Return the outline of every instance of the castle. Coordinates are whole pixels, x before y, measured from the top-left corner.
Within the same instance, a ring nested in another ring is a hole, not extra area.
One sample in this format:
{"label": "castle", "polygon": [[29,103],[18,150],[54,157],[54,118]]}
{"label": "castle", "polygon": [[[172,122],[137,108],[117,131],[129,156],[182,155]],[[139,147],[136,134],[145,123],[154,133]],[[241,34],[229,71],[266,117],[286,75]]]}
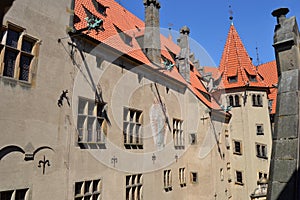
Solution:
{"label": "castle", "polygon": [[277,81],[277,68],[275,60],[255,67],[252,62],[234,25],[230,26],[219,68],[211,68],[200,65],[189,48],[189,35],[191,30],[185,26],[181,28],[177,44],[160,33],[159,18],[160,2],[156,0],[144,0],[145,12],[144,22],[114,0],[61,0],[49,1],[33,0],[21,1],[15,0],[4,6],[0,13],[2,18],[0,53],[1,128],[0,155],[0,199],[28,200],[33,199],[124,199],[128,200],[177,199],[266,199],[272,144],[272,128],[276,111]]}

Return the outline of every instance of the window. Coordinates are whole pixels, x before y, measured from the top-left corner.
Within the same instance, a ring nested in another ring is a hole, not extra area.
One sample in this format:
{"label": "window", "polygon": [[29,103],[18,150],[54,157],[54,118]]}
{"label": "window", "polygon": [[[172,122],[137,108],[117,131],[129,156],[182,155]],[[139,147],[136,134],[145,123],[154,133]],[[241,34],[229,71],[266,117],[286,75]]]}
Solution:
{"label": "window", "polygon": [[232,107],[234,106],[234,101],[233,96],[230,95],[229,98],[229,106],[233,106]]}
{"label": "window", "polygon": [[104,113],[107,105],[104,103],[95,103],[95,100],[91,100],[79,97],[78,104],[78,114],[77,123],[78,137],[78,141],[79,145],[83,148],[102,148],[105,143],[105,139],[107,128],[106,121],[105,123]]}
{"label": "window", "polygon": [[267,180],[267,173],[259,172],[258,173],[258,180],[263,179],[261,178],[266,178]]}
{"label": "window", "polygon": [[240,106],[239,97],[240,96],[236,95],[234,96],[235,100],[235,104],[234,105],[235,107],[239,107]]}
{"label": "window", "polygon": [[248,77],[251,83],[252,82],[257,82],[256,75],[248,75]]}
{"label": "window", "polygon": [[90,199],[96,200],[100,200],[102,197],[102,180],[100,179],[95,179],[97,180],[92,180],[76,182],[75,185],[75,187],[74,200],[85,200],[87,199],[92,200]]}
{"label": "window", "polygon": [[253,94],[252,97],[252,105],[258,107],[262,107],[263,106],[262,99],[261,95],[257,94],[259,95]]}
{"label": "window", "polygon": [[233,141],[234,145],[234,154],[242,155],[240,154],[242,154],[242,150],[241,147],[242,149],[241,142],[236,140],[235,140]]}
{"label": "window", "polygon": [[230,144],[229,135],[225,135],[225,145],[228,150],[230,149]]}
{"label": "window", "polygon": [[132,175],[127,175],[126,178],[126,200],[141,200],[142,198],[142,193],[143,179],[143,175],[141,174],[136,174]]}
{"label": "window", "polygon": [[257,124],[256,127],[256,134],[259,135],[264,135],[264,133],[263,124]]}
{"label": "window", "polygon": [[229,106],[235,107],[239,107],[240,106],[239,95],[233,95],[235,96],[229,95],[228,98]]}
{"label": "window", "polygon": [[190,144],[193,145],[197,144],[196,134],[195,133],[191,133],[190,136]]}
{"label": "window", "polygon": [[7,29],[1,29],[0,40],[2,42],[0,45],[0,51],[2,56],[0,58],[0,73],[3,77],[9,77],[14,79],[23,81],[27,82],[31,82],[33,72],[33,62],[36,58],[37,46],[37,42],[38,40],[28,35],[24,31],[25,29],[15,25],[9,23]]}
{"label": "window", "polygon": [[25,200],[29,199],[28,194],[27,194],[29,190],[30,189],[26,188],[24,189],[20,189],[4,191],[0,191],[0,200]]}
{"label": "window", "polygon": [[123,131],[124,141],[124,145],[126,149],[143,149],[142,130],[142,111],[141,111],[134,109],[128,108],[124,108],[123,119]]}
{"label": "window", "polygon": [[269,112],[273,112],[272,111],[273,100],[269,100],[268,102],[268,106]]}
{"label": "window", "polygon": [[164,190],[167,192],[172,191],[172,175],[171,170],[164,170]]}
{"label": "window", "polygon": [[185,187],[186,185],[185,169],[186,168],[179,168],[179,179],[180,185],[181,187]]}
{"label": "window", "polygon": [[192,172],[191,171],[190,176],[191,183],[197,183],[198,181],[198,173],[196,172]]}
{"label": "window", "polygon": [[220,170],[220,180],[223,181],[224,179],[224,171],[222,167]]}
{"label": "window", "polygon": [[184,149],[184,138],[183,125],[183,121],[178,119],[173,119],[173,135],[174,145],[175,149]]}
{"label": "window", "polygon": [[243,175],[241,171],[236,171],[236,178],[235,183],[241,185],[243,185]]}
{"label": "window", "polygon": [[229,83],[233,83],[237,82],[237,76],[230,76],[232,77],[228,77],[228,81]]}
{"label": "window", "polygon": [[260,144],[256,143],[256,153],[257,157],[267,159],[267,145]]}

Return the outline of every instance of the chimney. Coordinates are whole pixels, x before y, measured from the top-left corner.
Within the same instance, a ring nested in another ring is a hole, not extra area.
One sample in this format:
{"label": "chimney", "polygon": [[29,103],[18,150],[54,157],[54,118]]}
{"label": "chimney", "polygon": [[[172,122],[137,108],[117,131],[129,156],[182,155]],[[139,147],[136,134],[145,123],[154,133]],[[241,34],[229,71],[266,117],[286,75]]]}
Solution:
{"label": "chimney", "polygon": [[144,50],[146,55],[151,62],[161,65],[161,52],[160,35],[159,10],[161,6],[160,5],[159,0],[144,0],[145,12],[145,23],[144,44]]}
{"label": "chimney", "polygon": [[190,55],[189,42],[189,37],[190,29],[186,26],[185,26],[180,29],[180,36],[178,40],[177,39],[178,44],[181,49],[179,54],[178,57],[178,63],[179,71],[180,73],[187,82],[190,82],[190,68],[189,59]]}
{"label": "chimney", "polygon": [[272,12],[272,15],[275,17],[277,17],[277,23],[279,24],[283,24],[283,23],[286,19],[286,15],[289,11],[289,9],[287,8],[280,8],[275,10]]}

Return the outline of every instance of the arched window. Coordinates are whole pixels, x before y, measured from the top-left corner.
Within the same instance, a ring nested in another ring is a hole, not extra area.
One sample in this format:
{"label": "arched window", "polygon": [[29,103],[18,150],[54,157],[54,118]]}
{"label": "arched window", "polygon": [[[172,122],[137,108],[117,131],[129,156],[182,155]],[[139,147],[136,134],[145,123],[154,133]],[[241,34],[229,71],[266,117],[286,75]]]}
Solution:
{"label": "arched window", "polygon": [[254,93],[252,96],[252,102],[253,106],[257,106],[256,95]]}
{"label": "arched window", "polygon": [[257,106],[262,106],[262,100],[261,95],[257,95]]}
{"label": "arched window", "polygon": [[229,98],[229,106],[234,106],[234,101],[233,96],[230,95]]}
{"label": "arched window", "polygon": [[240,106],[239,100],[239,96],[237,95],[235,95],[235,105],[236,107]]}

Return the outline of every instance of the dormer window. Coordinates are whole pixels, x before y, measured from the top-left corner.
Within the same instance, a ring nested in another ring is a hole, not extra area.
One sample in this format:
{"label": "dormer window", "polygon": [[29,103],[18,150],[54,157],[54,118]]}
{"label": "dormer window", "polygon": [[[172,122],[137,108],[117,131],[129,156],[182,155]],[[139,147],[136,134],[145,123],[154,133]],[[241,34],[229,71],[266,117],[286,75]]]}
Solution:
{"label": "dormer window", "polygon": [[256,75],[249,75],[248,77],[251,83],[252,82],[257,82]]}
{"label": "dormer window", "polygon": [[233,83],[237,82],[237,76],[230,76],[232,77],[228,77],[228,81],[229,83]]}
{"label": "dormer window", "polygon": [[102,14],[103,16],[107,16],[106,11],[107,8],[109,8],[101,4],[96,0],[94,0],[92,1],[94,6],[98,13]]}
{"label": "dormer window", "polygon": [[115,27],[116,29],[119,34],[120,38],[124,41],[123,42],[129,46],[132,46],[132,37],[125,33],[120,29],[116,26]]}

